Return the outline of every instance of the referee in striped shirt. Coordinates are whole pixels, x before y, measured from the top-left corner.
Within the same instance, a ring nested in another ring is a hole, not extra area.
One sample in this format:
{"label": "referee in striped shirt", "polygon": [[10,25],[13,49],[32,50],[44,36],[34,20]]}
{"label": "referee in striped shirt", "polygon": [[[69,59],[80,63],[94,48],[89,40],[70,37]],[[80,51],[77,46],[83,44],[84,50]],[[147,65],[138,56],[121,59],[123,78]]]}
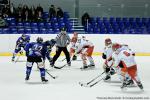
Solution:
{"label": "referee in striped shirt", "polygon": [[52,66],[50,67],[53,67],[55,63],[56,59],[57,60],[61,53],[63,51],[66,57],[67,62],[68,66],[71,66],[70,57],[70,55],[67,49],[67,45],[68,46],[70,42],[70,38],[68,34],[66,32],[66,28],[62,28],[60,33],[56,36],[55,41],[56,39],[56,53],[53,58],[50,65]]}

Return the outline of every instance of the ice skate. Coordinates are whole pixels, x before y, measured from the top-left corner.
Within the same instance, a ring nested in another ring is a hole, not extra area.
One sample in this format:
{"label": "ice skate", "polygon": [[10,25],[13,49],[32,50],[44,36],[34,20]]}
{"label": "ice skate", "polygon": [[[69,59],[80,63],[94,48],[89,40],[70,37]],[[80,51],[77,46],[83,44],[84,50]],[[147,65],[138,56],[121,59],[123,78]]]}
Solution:
{"label": "ice skate", "polygon": [[75,54],[72,59],[73,60],[77,60],[77,56]]}
{"label": "ice skate", "polygon": [[134,86],[134,84],[133,80],[130,80],[125,84],[129,87]]}
{"label": "ice skate", "polygon": [[143,86],[141,82],[137,82],[138,87],[142,90],[143,90]]}
{"label": "ice skate", "polygon": [[103,79],[106,83],[107,82],[111,81],[111,79],[110,75],[105,75],[107,76]]}
{"label": "ice skate", "polygon": [[29,79],[29,75],[26,75],[25,81],[27,82]]}
{"label": "ice skate", "polygon": [[41,77],[41,79],[43,83],[47,83],[48,81],[48,80],[44,78],[46,77]]}
{"label": "ice skate", "polygon": [[95,68],[95,64],[92,64],[88,65],[88,68],[91,69]]}
{"label": "ice skate", "polygon": [[119,87],[123,90],[126,90],[127,85],[126,82],[123,82],[121,87]]}
{"label": "ice skate", "polygon": [[88,67],[89,66],[85,65],[79,69],[83,70],[86,70]]}

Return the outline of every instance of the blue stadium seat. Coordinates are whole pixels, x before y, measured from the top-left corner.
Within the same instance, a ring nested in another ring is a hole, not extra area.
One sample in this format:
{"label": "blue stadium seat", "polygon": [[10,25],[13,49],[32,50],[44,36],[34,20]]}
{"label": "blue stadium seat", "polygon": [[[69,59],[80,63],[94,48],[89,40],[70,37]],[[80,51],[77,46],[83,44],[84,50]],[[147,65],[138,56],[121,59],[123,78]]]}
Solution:
{"label": "blue stadium seat", "polygon": [[53,17],[49,20],[53,23],[57,23],[57,17]]}
{"label": "blue stadium seat", "polygon": [[38,34],[39,33],[39,29],[37,28],[32,28],[31,31],[32,29],[32,34]]}
{"label": "blue stadium seat", "polygon": [[19,28],[18,31],[19,34],[23,34],[24,32],[24,28]]}
{"label": "blue stadium seat", "polygon": [[101,18],[100,17],[96,17],[96,22],[101,21]]}
{"label": "blue stadium seat", "polygon": [[16,27],[16,23],[12,22],[8,25],[11,27]]}
{"label": "blue stadium seat", "polygon": [[37,23],[36,22],[32,22],[31,25],[32,28],[37,28]]}
{"label": "blue stadium seat", "polygon": [[122,18],[123,22],[127,22],[128,20],[128,18],[126,17],[124,17]]}
{"label": "blue stadium seat", "polygon": [[120,17],[116,17],[116,22],[118,22],[122,21],[122,18]]}
{"label": "blue stadium seat", "polygon": [[134,21],[134,17],[129,17],[129,22],[133,22]]}
{"label": "blue stadium seat", "polygon": [[3,29],[1,27],[0,29],[0,34],[4,33],[3,32]]}
{"label": "blue stadium seat", "polygon": [[53,34],[54,32],[52,28],[48,28],[47,30],[47,34]]}
{"label": "blue stadium seat", "polygon": [[58,18],[57,21],[58,19],[58,23],[63,23],[64,22],[64,18]]}
{"label": "blue stadium seat", "polygon": [[48,19],[49,17],[49,13],[47,12],[43,12],[43,19]]}
{"label": "blue stadium seat", "polygon": [[60,32],[60,29],[59,28],[55,28],[53,29],[54,33]]}
{"label": "blue stadium seat", "polygon": [[52,26],[54,28],[59,28],[59,27],[58,23],[53,23]]}
{"label": "blue stadium seat", "polygon": [[16,28],[11,28],[10,31],[11,34],[17,34],[18,33]]}
{"label": "blue stadium seat", "polygon": [[108,21],[108,18],[107,17],[103,17],[103,22]]}
{"label": "blue stadium seat", "polygon": [[61,28],[65,27],[65,23],[59,23],[59,28]]}
{"label": "blue stadium seat", "polygon": [[46,28],[52,28],[52,26],[50,22],[46,22],[48,23],[45,23]]}
{"label": "blue stadium seat", "polygon": [[17,23],[17,27],[23,27],[23,23],[22,22],[18,22],[20,23]]}
{"label": "blue stadium seat", "polygon": [[29,28],[30,27],[30,23],[29,22],[25,22],[24,25],[24,27],[28,27]]}
{"label": "blue stadium seat", "polygon": [[107,28],[107,33],[111,34],[115,33],[114,32],[113,28]]}
{"label": "blue stadium seat", "polygon": [[31,34],[32,33],[31,28],[25,28],[25,31],[24,29],[25,34]]}
{"label": "blue stadium seat", "polygon": [[3,28],[3,34],[9,34],[10,33],[10,29],[8,28]]}
{"label": "blue stadium seat", "polygon": [[40,34],[47,34],[47,32],[46,28],[40,28],[39,31]]}
{"label": "blue stadium seat", "polygon": [[144,30],[143,28],[135,28],[135,33],[138,34],[143,34]]}
{"label": "blue stadium seat", "polygon": [[44,28],[45,26],[46,25],[42,22],[38,23],[38,25],[39,28]]}
{"label": "blue stadium seat", "polygon": [[99,28],[98,27],[94,27],[93,29],[93,33],[99,33]]}
{"label": "blue stadium seat", "polygon": [[101,28],[100,30],[100,34],[106,34],[107,32],[108,31],[104,28]]}
{"label": "blue stadium seat", "polygon": [[115,18],[114,17],[110,17],[109,20],[111,22],[115,21]]}
{"label": "blue stadium seat", "polygon": [[68,12],[64,12],[64,19],[68,19],[69,17],[69,13]]}

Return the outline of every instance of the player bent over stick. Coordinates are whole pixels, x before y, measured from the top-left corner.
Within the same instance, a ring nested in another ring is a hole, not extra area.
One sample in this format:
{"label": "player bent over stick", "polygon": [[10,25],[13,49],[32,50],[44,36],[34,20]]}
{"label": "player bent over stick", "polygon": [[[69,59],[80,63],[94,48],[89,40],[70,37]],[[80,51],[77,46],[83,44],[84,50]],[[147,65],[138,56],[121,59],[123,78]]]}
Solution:
{"label": "player bent over stick", "polygon": [[[119,67],[115,68],[112,67],[113,63],[112,55],[114,51],[112,49],[112,44],[113,44],[110,38],[106,38],[105,41],[105,46],[104,51],[102,55],[102,58],[106,60],[105,61],[103,65],[104,71],[106,73],[106,77],[104,79],[105,83],[106,82],[110,81],[111,77],[112,74],[113,76],[116,72],[118,74],[119,78],[121,81],[122,83],[123,79],[123,78],[120,73],[121,73],[120,70],[120,68]],[[128,75],[126,75],[127,81],[128,82],[127,85],[130,86],[134,85],[134,83],[130,76]],[[119,49],[127,49],[125,50],[129,49],[127,45],[121,45],[121,48]]]}
{"label": "player bent over stick", "polygon": [[143,89],[143,86],[137,74],[137,65],[134,58],[133,52],[129,50],[123,49],[120,47],[122,46],[117,43],[114,43],[112,46],[113,52],[114,50],[113,57],[115,54],[115,58],[114,56],[113,59],[114,63],[113,61],[113,67],[120,67],[121,69],[121,73],[123,77],[123,81],[122,84],[121,89],[123,89],[127,87],[127,82],[126,75],[129,75],[132,79],[133,80],[135,81],[140,89]]}
{"label": "player bent over stick", "polygon": [[[80,69],[94,68],[95,66],[94,61],[92,57],[92,52],[93,54],[94,47],[93,43],[88,40],[83,39],[85,38],[84,36],[82,40],[78,40],[77,47],[77,52],[76,50],[77,54],[81,54],[82,62],[83,60],[83,67]],[[87,60],[86,62],[87,58],[88,59],[90,63],[91,64],[87,65]]]}
{"label": "player bent over stick", "polygon": [[29,43],[30,39],[30,36],[28,35],[22,34],[21,37],[20,36],[16,42],[16,44],[15,49],[13,54],[12,61],[14,61],[16,56],[16,54],[20,52],[20,54],[23,54],[22,48],[25,49],[26,44]]}
{"label": "player bent over stick", "polygon": [[70,57],[72,57],[72,60],[77,60],[77,55],[75,54],[76,48],[76,43],[78,39],[78,33],[74,32],[73,35],[72,39],[71,40],[71,44],[70,53]]}
{"label": "player bent over stick", "polygon": [[47,78],[46,80],[45,77],[45,71],[43,59],[45,58],[46,50],[46,48],[44,44],[43,43],[43,39],[40,37],[38,37],[36,41],[37,42],[34,42],[27,44],[26,49],[25,47],[27,59],[26,68],[26,76],[25,80],[28,81],[29,79],[33,64],[35,63],[33,62],[37,63],[37,65],[39,69],[41,74],[41,78],[42,82],[48,82]]}

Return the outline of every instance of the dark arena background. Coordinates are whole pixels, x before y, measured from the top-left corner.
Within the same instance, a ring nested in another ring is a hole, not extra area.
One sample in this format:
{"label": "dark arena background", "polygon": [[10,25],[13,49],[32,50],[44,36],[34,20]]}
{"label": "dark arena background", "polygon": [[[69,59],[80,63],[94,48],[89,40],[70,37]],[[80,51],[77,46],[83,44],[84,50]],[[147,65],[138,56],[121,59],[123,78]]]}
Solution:
{"label": "dark arena background", "polygon": [[[150,100],[150,74],[150,66],[149,68],[150,61],[150,0],[0,0],[0,74],[0,99],[3,100],[73,100]],[[30,60],[29,55],[37,50],[36,48],[32,51],[33,47],[38,46],[27,47],[35,43],[43,47],[38,49],[40,52],[44,52],[48,54],[46,57],[42,54],[40,63],[34,60],[38,60],[32,56]],[[140,78],[134,77],[135,78],[130,77],[130,73],[128,68],[132,66],[126,66],[129,64],[133,65],[138,67],[136,74]],[[55,54],[57,55],[61,47],[68,50],[70,57],[66,56],[62,52],[54,64]],[[49,46],[50,50],[44,51],[43,48],[47,49],[46,45],[47,41],[53,44],[54,42],[54,46]],[[114,64],[121,58],[120,62],[125,60],[126,65]],[[127,78],[133,80],[132,86],[127,86]],[[128,57],[122,56],[120,52],[124,50],[129,53],[131,54],[123,53]],[[65,36],[67,36],[72,40],[65,43]],[[111,80],[107,81],[104,79],[110,74]],[[138,79],[143,86],[143,89],[139,88]],[[32,69],[29,79],[27,77],[31,67]],[[111,40],[110,44],[106,45],[107,39]],[[112,47],[115,43],[119,44],[119,47]],[[24,36],[28,36],[29,40],[25,41]],[[37,62],[32,65],[29,60]],[[112,65],[106,64],[110,61],[112,61]],[[106,72],[106,66],[110,70]],[[125,88],[120,88],[125,84],[126,84]],[[42,40],[41,41],[37,39],[39,36]],[[125,72],[121,69],[127,68]],[[124,46],[127,48],[119,49]],[[111,49],[111,55],[108,49]],[[89,56],[88,52],[93,54]],[[113,76],[111,73],[113,68]],[[44,80],[42,74],[47,81]],[[55,42],[51,41],[54,38]],[[106,59],[103,58],[105,54]],[[77,38],[74,36],[77,34]],[[67,60],[70,58],[70,61]]]}

